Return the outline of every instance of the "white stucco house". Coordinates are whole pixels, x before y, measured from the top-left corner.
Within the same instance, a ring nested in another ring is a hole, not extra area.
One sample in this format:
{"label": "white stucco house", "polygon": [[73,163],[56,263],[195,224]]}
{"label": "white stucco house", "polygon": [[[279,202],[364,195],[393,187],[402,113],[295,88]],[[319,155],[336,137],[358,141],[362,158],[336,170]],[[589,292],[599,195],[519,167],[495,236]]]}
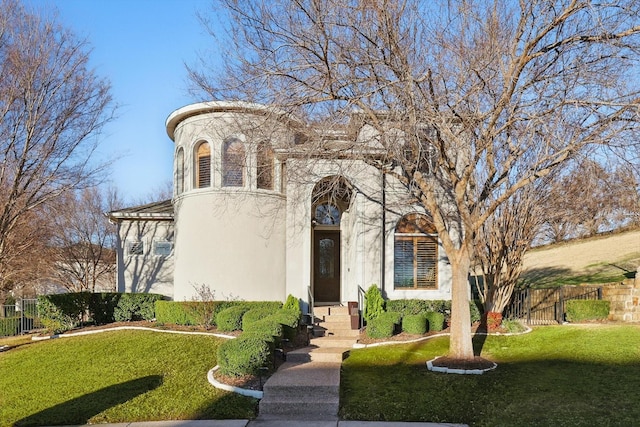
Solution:
{"label": "white stucco house", "polygon": [[354,119],[341,132],[316,130],[333,155],[314,155],[307,140],[301,136],[306,124],[259,105],[234,102],[208,102],[189,105],[173,112],[166,121],[167,134],[175,142],[173,199],[109,213],[119,230],[117,287],[120,292],[156,292],[176,300],[192,300],[196,295],[196,287],[206,285],[216,292],[216,299],[283,300],[291,293],[305,303],[332,304],[358,300],[358,291],[376,283],[387,298],[451,299],[450,265],[429,218],[421,208],[406,203],[406,191],[385,174],[348,154],[354,150],[371,149],[371,129]]}

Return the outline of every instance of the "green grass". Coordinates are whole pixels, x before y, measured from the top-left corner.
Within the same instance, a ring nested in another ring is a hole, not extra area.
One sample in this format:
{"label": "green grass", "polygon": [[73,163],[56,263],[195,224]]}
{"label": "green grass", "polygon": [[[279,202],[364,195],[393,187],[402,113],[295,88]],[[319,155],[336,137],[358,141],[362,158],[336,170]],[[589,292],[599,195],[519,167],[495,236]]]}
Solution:
{"label": "green grass", "polygon": [[74,425],[90,423],[111,423],[158,420],[201,419],[246,419],[255,417],[257,400],[218,390],[209,384],[206,377],[208,370],[216,365],[216,350],[222,339],[196,335],[180,335],[141,331],[112,331],[95,335],[51,340],[20,346],[0,354],[0,426],[55,425]]}
{"label": "green grass", "polygon": [[474,343],[477,348],[483,347],[481,355],[499,363],[497,370],[480,375],[461,375],[434,373],[427,370],[425,364],[427,360],[447,352],[449,338],[443,337],[421,343],[353,350],[343,365],[340,415],[345,419],[358,420],[413,421],[464,423],[474,426],[625,426],[637,424],[640,414],[637,394],[640,389],[640,326],[559,326],[537,328],[532,333],[518,336],[492,336]]}

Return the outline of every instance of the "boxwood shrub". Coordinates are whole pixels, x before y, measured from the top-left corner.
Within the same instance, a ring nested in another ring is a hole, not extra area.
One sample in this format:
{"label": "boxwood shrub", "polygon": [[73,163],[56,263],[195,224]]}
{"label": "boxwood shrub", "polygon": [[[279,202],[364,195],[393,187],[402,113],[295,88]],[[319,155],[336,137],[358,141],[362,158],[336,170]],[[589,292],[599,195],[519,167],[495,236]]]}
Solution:
{"label": "boxwood shrub", "polygon": [[241,329],[244,331],[248,329],[251,324],[261,320],[274,314],[274,311],[267,307],[259,307],[257,308],[253,308],[245,312],[242,318],[242,324]]}
{"label": "boxwood shrub", "polygon": [[450,314],[451,305],[451,301],[441,300],[404,299],[399,300],[388,300],[386,303],[386,307],[387,311],[394,311],[399,312],[404,316],[408,315],[423,314],[433,311],[436,311],[446,315]]}
{"label": "boxwood shrub", "polygon": [[569,322],[578,322],[588,320],[600,320],[605,319],[608,317],[610,310],[610,302],[605,300],[569,300],[565,302],[565,310],[566,320]]}
{"label": "boxwood shrub", "polygon": [[155,317],[155,302],[164,298],[163,296],[158,294],[138,293],[122,293],[117,305],[114,310],[114,321],[126,321],[153,320]]}
{"label": "boxwood shrub", "polygon": [[245,313],[251,309],[245,305],[237,305],[225,309],[217,313],[215,321],[219,331],[233,331],[242,329],[242,318]]}
{"label": "boxwood shrub", "polygon": [[240,376],[248,374],[258,375],[262,367],[272,366],[272,352],[269,343],[262,337],[258,335],[244,334],[237,338],[225,341],[218,347],[217,354],[217,360],[221,374],[232,376]]}
{"label": "boxwood shrub", "polygon": [[397,326],[401,321],[401,317],[400,313],[394,312],[385,312],[375,318],[368,321],[366,329],[366,334],[371,338],[387,338],[392,336],[397,331]]}
{"label": "boxwood shrub", "polygon": [[444,330],[444,322],[445,318],[443,314],[438,312],[427,312],[426,316],[428,324],[428,332],[436,332]]}
{"label": "boxwood shrub", "polygon": [[155,308],[156,322],[164,324],[189,325],[196,325],[197,321],[193,312],[193,302],[177,301],[170,301],[160,300],[155,302]]}
{"label": "boxwood shrub", "polygon": [[416,334],[420,335],[427,332],[427,318],[425,314],[421,313],[422,314],[411,314],[405,315],[402,319],[402,331],[411,334]]}

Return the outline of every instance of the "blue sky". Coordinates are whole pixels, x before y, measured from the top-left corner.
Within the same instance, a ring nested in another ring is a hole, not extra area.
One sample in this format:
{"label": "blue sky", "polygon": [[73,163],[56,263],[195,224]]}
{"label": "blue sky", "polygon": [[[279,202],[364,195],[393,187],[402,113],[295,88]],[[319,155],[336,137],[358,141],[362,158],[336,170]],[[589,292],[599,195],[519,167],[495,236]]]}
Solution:
{"label": "blue sky", "polygon": [[188,95],[187,73],[184,64],[193,64],[199,52],[212,49],[214,41],[197,19],[196,11],[208,13],[211,8],[211,0],[23,0],[24,4],[36,8],[57,9],[60,23],[71,29],[80,37],[86,38],[92,46],[91,62],[98,75],[108,79],[112,85],[112,94],[118,106],[117,118],[106,128],[101,140],[100,156],[106,158],[114,156],[118,158],[112,168],[110,178],[124,199],[131,203],[146,197],[172,178],[173,145],[164,128],[164,123],[170,112],[195,101]]}

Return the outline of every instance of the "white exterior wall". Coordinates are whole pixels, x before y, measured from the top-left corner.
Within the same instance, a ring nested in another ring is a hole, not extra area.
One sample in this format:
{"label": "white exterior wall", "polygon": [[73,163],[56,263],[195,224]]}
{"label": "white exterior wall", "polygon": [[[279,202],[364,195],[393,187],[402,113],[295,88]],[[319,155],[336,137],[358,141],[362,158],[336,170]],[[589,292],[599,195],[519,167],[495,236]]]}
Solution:
{"label": "white exterior wall", "polygon": [[[184,192],[175,191],[174,202],[176,233],[176,255],[174,279],[174,300],[190,300],[196,297],[195,287],[205,285],[215,292],[216,299],[271,300],[284,301],[287,295],[285,291],[285,245],[286,241],[285,198],[279,191],[280,164],[276,162],[274,169],[274,190],[257,189],[256,168],[256,145],[267,137],[275,148],[279,141],[271,139],[275,137],[288,138],[280,129],[269,128],[268,135],[258,135],[259,126],[252,124],[254,136],[240,132],[243,124],[266,122],[264,117],[254,115],[249,111],[233,112],[221,110],[208,111],[204,104],[197,104],[177,111],[171,116],[180,118],[174,130],[175,150],[184,149]],[[244,185],[240,187],[222,187],[222,149],[224,141],[229,138],[236,138],[244,143],[246,158],[244,173]],[[195,188],[195,150],[201,141],[207,141],[211,148],[211,187]],[[196,111],[201,108],[198,114],[180,113],[187,110]]]}
{"label": "white exterior wall", "polygon": [[174,280],[174,300],[191,300],[195,295],[194,286],[207,285],[215,294],[216,299],[271,300],[285,301],[285,241],[284,198],[276,195],[236,192],[209,191],[186,195],[177,202],[176,217],[176,256]]}
{"label": "white exterior wall", "polygon": [[[173,299],[174,290],[173,286],[174,258],[175,250],[168,256],[162,256],[154,255],[154,242],[158,241],[174,243],[174,229],[172,221],[154,220],[123,220],[118,222],[118,246],[117,260],[118,264],[117,291],[132,293],[158,293]],[[143,255],[133,255],[128,253],[128,242],[139,241],[143,243],[144,251]]]}

